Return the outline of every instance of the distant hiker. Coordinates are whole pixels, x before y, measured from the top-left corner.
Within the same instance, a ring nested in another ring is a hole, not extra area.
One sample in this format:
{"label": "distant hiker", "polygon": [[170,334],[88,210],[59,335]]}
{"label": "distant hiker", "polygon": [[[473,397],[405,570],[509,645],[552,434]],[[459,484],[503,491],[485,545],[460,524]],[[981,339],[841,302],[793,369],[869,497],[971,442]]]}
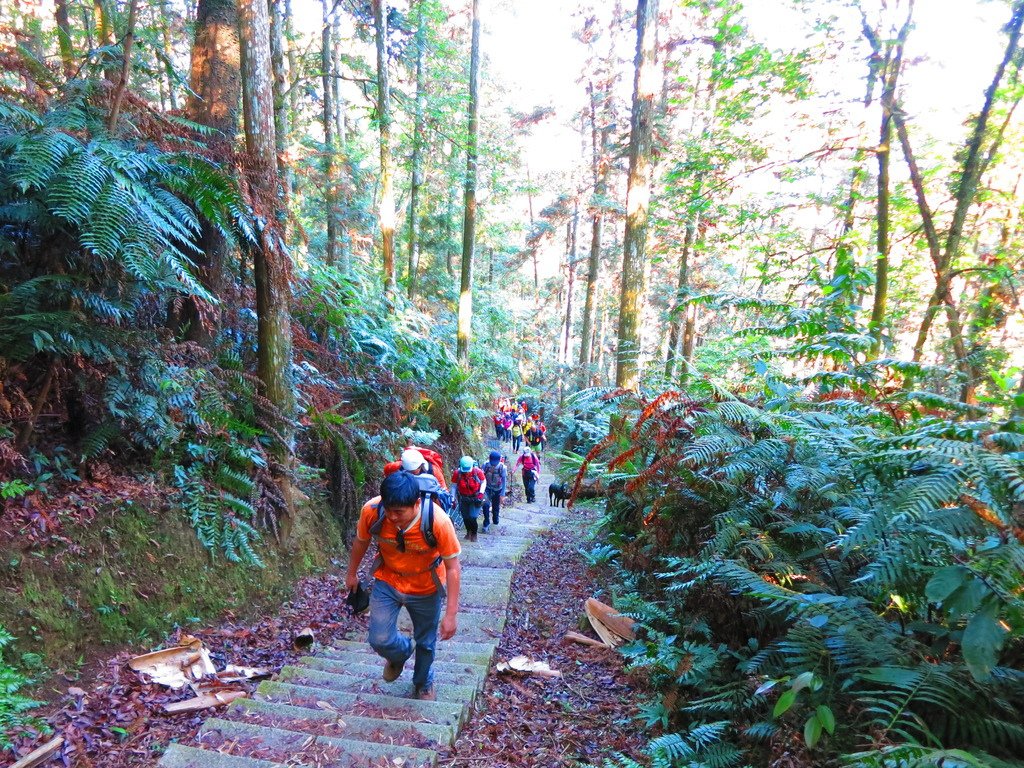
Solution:
{"label": "distant hiker", "polygon": [[483,465],[486,481],[486,493],[483,505],[483,524],[482,529],[484,533],[488,532],[491,522],[495,525],[499,525],[499,519],[501,500],[507,491],[507,469],[502,460],[501,454],[497,451],[491,451],[488,462]]}
{"label": "distant hiker", "polygon": [[523,424],[518,420],[516,420],[511,427],[511,439],[513,451],[518,452],[523,439]]}
{"label": "distant hiker", "polygon": [[547,437],[547,428],[543,421],[540,421],[538,424],[540,431],[541,435],[540,444],[540,451],[543,453],[546,447]]}
{"label": "distant hiker", "polygon": [[534,451],[539,451],[542,441],[542,434],[538,423],[534,422],[526,428],[525,436],[528,447],[529,445]]}
{"label": "distant hiker", "polygon": [[471,541],[477,541],[478,527],[477,519],[480,515],[487,486],[486,475],[476,464],[472,457],[464,456],[460,461],[460,467],[453,473],[452,482],[457,492],[460,511],[467,530],[466,540]]}
{"label": "distant hiker", "polygon": [[[435,507],[429,519],[422,514],[420,490],[415,477],[406,470],[387,475],[381,484],[380,495],[367,502],[361,511],[345,583],[351,594],[359,585],[358,568],[373,539],[377,542],[378,554],[373,567],[375,580],[370,599],[369,643],[386,661],[382,678],[388,682],[398,679],[414,649],[412,641],[397,629],[398,612],[404,605],[412,620],[415,645],[414,698],[436,701],[432,670],[437,639],[448,640],[456,634],[461,577],[460,546],[451,521],[444,511]],[[446,601],[443,619],[442,606]]]}
{"label": "distant hiker", "polygon": [[502,426],[503,428],[503,435],[502,439],[506,442],[512,442],[512,434],[513,418],[510,412],[506,412],[503,416]]}
{"label": "distant hiker", "polygon": [[531,503],[535,501],[535,489],[541,466],[539,458],[533,452],[530,448],[526,448],[522,454],[518,458],[514,469],[522,468],[522,476],[527,503]]}
{"label": "distant hiker", "polygon": [[495,432],[496,439],[501,440],[503,436],[503,414],[499,411],[492,416]]}

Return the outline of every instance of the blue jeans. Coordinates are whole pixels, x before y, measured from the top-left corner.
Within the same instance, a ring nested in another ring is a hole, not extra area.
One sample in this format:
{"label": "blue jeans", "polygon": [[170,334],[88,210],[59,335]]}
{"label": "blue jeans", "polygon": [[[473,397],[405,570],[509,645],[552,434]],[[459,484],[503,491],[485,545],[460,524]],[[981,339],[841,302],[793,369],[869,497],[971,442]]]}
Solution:
{"label": "blue jeans", "polygon": [[413,653],[413,642],[406,636],[398,632],[397,624],[400,607],[405,606],[412,620],[415,644],[415,664],[413,676],[413,684],[420,689],[433,684],[432,668],[444,595],[441,591],[428,595],[408,595],[400,592],[384,581],[375,579],[370,598],[369,642],[377,654],[392,664],[403,664]]}
{"label": "blue jeans", "polygon": [[493,524],[498,524],[500,511],[501,498],[501,494],[500,490],[492,491],[489,487],[486,492],[483,508],[483,514],[484,520],[483,527],[485,532],[493,520]]}
{"label": "blue jeans", "polygon": [[524,488],[528,502],[534,501],[535,497],[535,489],[537,478],[533,471],[529,470],[523,470],[523,478]]}
{"label": "blue jeans", "polygon": [[472,497],[466,497],[459,495],[459,502],[461,515],[466,527],[467,533],[475,535],[478,531],[478,526],[477,519],[481,512],[483,501]]}

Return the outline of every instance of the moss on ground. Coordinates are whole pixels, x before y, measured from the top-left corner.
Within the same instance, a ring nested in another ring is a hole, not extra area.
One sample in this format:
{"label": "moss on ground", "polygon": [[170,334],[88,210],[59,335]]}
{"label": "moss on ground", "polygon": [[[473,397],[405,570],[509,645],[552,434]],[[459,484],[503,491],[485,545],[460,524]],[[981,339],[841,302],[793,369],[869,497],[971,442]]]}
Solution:
{"label": "moss on ground", "polygon": [[49,668],[71,667],[82,660],[109,653],[113,646],[129,644],[145,649],[157,647],[173,627],[208,624],[229,611],[241,619],[282,603],[299,577],[330,568],[332,559],[342,557],[345,550],[336,523],[323,504],[308,502],[302,507],[289,545],[279,547],[268,541],[259,552],[266,563],[263,569],[228,562],[222,555],[213,555],[200,544],[180,509],[151,508],[139,502],[127,501],[98,511],[90,525],[65,528],[67,542],[44,551],[22,550],[12,546],[0,549],[0,584],[5,598],[0,601],[0,623],[19,639],[6,656],[16,664],[21,655],[40,655]]}

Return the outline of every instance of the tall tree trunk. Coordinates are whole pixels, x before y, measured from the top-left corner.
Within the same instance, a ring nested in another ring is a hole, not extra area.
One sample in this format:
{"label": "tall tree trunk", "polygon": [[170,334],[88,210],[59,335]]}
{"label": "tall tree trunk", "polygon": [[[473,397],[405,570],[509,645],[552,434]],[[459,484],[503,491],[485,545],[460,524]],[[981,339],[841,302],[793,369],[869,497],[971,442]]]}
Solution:
{"label": "tall tree trunk", "polygon": [[395,263],[395,207],[393,183],[393,161],[391,149],[391,114],[388,51],[388,0],[372,0],[375,24],[377,69],[377,99],[376,103],[380,140],[380,183],[379,216],[382,246],[385,295],[393,296],[396,284]]}
{"label": "tall tree trunk", "polygon": [[324,135],[324,166],[325,183],[324,187],[327,227],[326,262],[333,265],[338,257],[338,231],[336,196],[335,139],[336,120],[334,100],[333,44],[332,39],[333,24],[330,16],[331,0],[322,0],[322,38],[321,57],[323,100],[323,110],[322,119]]}
{"label": "tall tree trunk", "polygon": [[277,172],[276,142],[274,125],[269,12],[266,0],[240,0],[239,9],[242,48],[243,102],[248,183],[258,221],[263,221],[253,255],[258,333],[257,355],[259,376],[263,385],[263,393],[279,413],[273,454],[276,461],[272,471],[287,507],[282,518],[281,532],[284,540],[288,539],[293,524],[294,506],[291,477],[295,410],[295,399],[291,375],[291,335],[289,303],[291,288],[290,262],[279,235],[282,215],[281,194]]}
{"label": "tall tree trunk", "polygon": [[646,240],[652,176],[652,123],[657,80],[655,68],[656,50],[655,42],[659,0],[638,0],[636,21],[637,41],[629,153],[629,170],[619,312],[616,387],[638,390],[641,339],[639,326],[643,305],[645,274]]}
{"label": "tall tree trunk", "polygon": [[58,43],[63,72],[66,79],[70,79],[75,74],[75,56],[72,41],[70,24],[67,4],[67,0],[55,0],[55,21],[57,29]]}
{"label": "tall tree trunk", "polygon": [[574,207],[574,213],[570,225],[570,241],[567,256],[567,284],[562,357],[567,366],[571,363],[572,316],[576,261],[578,218],[578,202]]}
{"label": "tall tree trunk", "polygon": [[[231,155],[238,126],[241,95],[240,51],[237,0],[199,0],[196,11],[195,32],[191,63],[189,93],[185,107],[188,119],[211,128],[216,132],[206,140],[216,156],[226,161]],[[225,267],[230,255],[230,246],[216,227],[203,220],[198,244],[201,252],[196,258],[199,280],[210,294],[223,301],[226,292],[224,283]],[[180,318],[172,318],[172,324],[184,325],[186,338],[207,347],[213,346],[221,325],[221,305],[201,303],[193,297],[187,297],[183,304]]]}
{"label": "tall tree trunk", "polygon": [[464,367],[468,367],[472,316],[472,274],[475,243],[476,216],[477,154],[479,103],[480,34],[479,0],[472,0],[472,22],[467,141],[467,160],[464,193],[464,213],[461,276],[458,315],[457,342],[457,358]]}
{"label": "tall tree trunk", "polygon": [[418,0],[416,7],[416,25],[415,48],[416,52],[415,73],[415,113],[412,140],[413,144],[409,212],[409,255],[407,293],[410,300],[415,299],[417,288],[420,249],[419,234],[419,193],[423,182],[422,159],[422,148],[424,143],[426,99],[426,93],[424,85],[426,46],[426,25],[424,4],[425,0]]}
{"label": "tall tree trunk", "polygon": [[95,28],[98,44],[106,49],[100,57],[105,79],[111,83],[116,83],[118,72],[115,59],[110,50],[115,44],[113,27],[110,8],[108,4],[109,0],[93,0]]}
{"label": "tall tree trunk", "polygon": [[287,89],[285,42],[285,27],[284,10],[281,3],[271,0],[269,1],[271,27],[270,34],[274,97],[274,115],[277,164],[279,177],[283,182],[286,195],[290,192],[291,186],[290,180],[291,171],[287,158],[287,149],[290,132],[288,102],[286,93]]}
{"label": "tall tree trunk", "polygon": [[[286,88],[287,93],[289,120],[289,128],[293,127],[293,122],[298,120],[299,94],[298,81],[299,77],[298,66],[298,56],[295,43],[294,18],[292,8],[292,0],[285,0],[284,7],[285,56],[287,61],[288,79]],[[290,195],[295,196],[298,192],[298,179],[296,173],[290,173],[288,178]],[[292,137],[290,133],[286,138],[286,144],[292,144]]]}
{"label": "tall tree trunk", "polygon": [[[953,270],[968,212],[974,202],[979,181],[985,166],[983,147],[996,96],[1008,68],[1012,65],[1019,72],[1018,53],[1024,18],[1024,0],[1014,2],[1011,19],[1006,29],[1008,37],[1004,55],[986,92],[982,109],[974,123],[956,192],[954,213],[944,246],[940,245],[932,211],[926,199],[923,179],[911,147],[906,122],[897,101],[892,108],[893,120],[910,173],[936,276],[936,287],[928,303],[913,350],[913,361],[921,361],[935,313],[941,308],[945,308],[958,369],[964,378],[961,400],[973,403],[975,389],[958,307],[952,295]],[[989,157],[1002,139],[1001,130],[987,152]],[[877,51],[878,39],[871,39],[871,31],[865,22],[865,31]]]}
{"label": "tall tree trunk", "polygon": [[161,43],[164,60],[164,66],[161,68],[166,76],[166,82],[168,101],[172,110],[178,110],[178,103],[172,68],[174,52],[171,40],[171,20],[170,7],[167,0],[160,0],[159,12],[161,17],[160,19]]}
{"label": "tall tree trunk", "polygon": [[684,239],[679,259],[679,270],[677,279],[676,294],[671,315],[665,371],[665,381],[671,384],[675,376],[676,364],[683,353],[684,325],[689,316],[689,311],[686,302],[689,292],[689,256],[699,224],[699,213],[694,213],[694,219],[687,223]]}
{"label": "tall tree trunk", "polygon": [[902,40],[893,50],[888,51],[883,76],[882,115],[879,139],[876,154],[878,168],[877,187],[876,234],[876,261],[874,295],[869,327],[872,339],[869,355],[873,360],[879,356],[882,345],[882,333],[885,321],[888,286],[890,239],[889,189],[890,177],[889,173],[893,124],[891,106],[893,102],[902,63]]}
{"label": "tall tree trunk", "polygon": [[129,10],[125,33],[122,44],[123,55],[119,75],[112,96],[112,104],[108,115],[107,126],[108,133],[112,134],[116,132],[121,109],[131,73],[132,65],[131,57],[134,40],[138,6],[139,0],[131,0]]}
{"label": "tall tree trunk", "polygon": [[607,148],[610,132],[609,124],[598,127],[597,98],[592,80],[588,85],[591,127],[593,200],[591,207],[591,238],[581,336],[579,386],[585,387],[591,375],[590,368],[593,362],[593,348],[592,339],[595,322],[596,301],[599,288],[604,202],[606,196],[610,164],[607,159]]}

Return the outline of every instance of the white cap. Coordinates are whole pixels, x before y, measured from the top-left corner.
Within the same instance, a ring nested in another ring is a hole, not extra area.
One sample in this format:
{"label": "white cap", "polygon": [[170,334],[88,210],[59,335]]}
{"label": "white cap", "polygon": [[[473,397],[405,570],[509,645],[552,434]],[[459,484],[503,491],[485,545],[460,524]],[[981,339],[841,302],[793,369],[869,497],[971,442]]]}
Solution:
{"label": "white cap", "polygon": [[403,451],[401,455],[401,462],[403,470],[414,472],[425,467],[427,462],[421,452],[411,448]]}

